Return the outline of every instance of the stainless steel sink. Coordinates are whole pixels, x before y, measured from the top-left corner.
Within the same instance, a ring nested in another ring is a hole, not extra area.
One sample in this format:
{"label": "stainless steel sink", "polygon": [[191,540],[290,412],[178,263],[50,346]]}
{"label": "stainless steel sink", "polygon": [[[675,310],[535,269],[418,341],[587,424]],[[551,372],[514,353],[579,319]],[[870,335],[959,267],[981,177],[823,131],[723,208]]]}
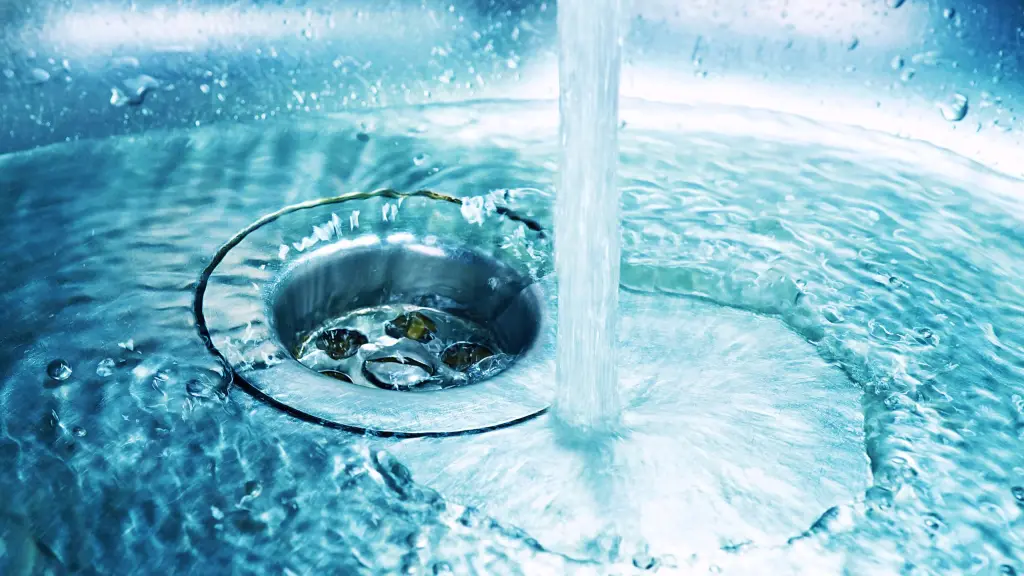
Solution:
{"label": "stainless steel sink", "polygon": [[[0,60],[0,152],[69,140],[220,123],[252,123],[376,107],[494,98],[549,99],[556,96],[554,2],[522,0],[430,0],[267,2],[74,2],[6,0],[0,7],[3,45]],[[670,102],[710,102],[790,112],[815,119],[861,126],[930,141],[1017,176],[1022,174],[1021,61],[1024,15],[1014,2],[747,0],[639,0],[633,1],[622,86],[623,96]],[[960,95],[968,100],[963,119],[955,119]]]}

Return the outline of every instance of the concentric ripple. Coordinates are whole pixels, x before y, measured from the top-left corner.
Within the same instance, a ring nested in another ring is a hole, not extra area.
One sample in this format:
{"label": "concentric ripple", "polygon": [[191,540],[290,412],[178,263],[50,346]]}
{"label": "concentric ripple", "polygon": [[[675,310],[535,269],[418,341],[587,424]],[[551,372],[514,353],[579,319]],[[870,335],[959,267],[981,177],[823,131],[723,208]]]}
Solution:
{"label": "concentric ripple", "polygon": [[[480,199],[495,189],[517,210],[550,226],[555,146],[553,105],[483,104],[479,106],[397,110],[289,126],[230,127],[65,145],[0,158],[0,187],[8,208],[0,216],[5,273],[0,280],[0,412],[0,572],[126,573],[144,567],[175,573],[547,573],[662,570],[683,572],[900,574],[1017,573],[1024,571],[1024,244],[1022,185],[923,144],[744,111],[642,107],[624,110],[621,169],[625,220],[623,282],[635,299],[675,300],[683,312],[648,329],[678,346],[727,317],[774,328],[789,352],[820,361],[813,380],[851,387],[841,398],[860,397],[864,450],[872,478],[857,493],[802,529],[703,545],[654,539],[639,525],[633,533],[603,534],[595,546],[602,564],[573,561],[544,549],[561,547],[462,505],[454,488],[432,480],[430,467],[417,468],[411,442],[356,437],[296,421],[234,389],[194,335],[190,307],[194,280],[220,242],[259,216],[298,201],[354,190],[427,188]],[[755,399],[723,406],[710,384],[695,378],[688,390],[703,391],[692,426],[705,429],[731,414],[749,415]],[[786,407],[808,420],[837,403],[787,388],[799,400]],[[770,347],[772,343],[725,332],[711,355]],[[715,475],[736,442],[693,461],[694,474]],[[60,358],[72,369],[63,382],[48,377],[46,366]],[[839,435],[796,436],[797,444],[852,438]],[[467,226],[487,225],[487,212],[468,210]],[[527,492],[507,497],[514,519]],[[836,461],[819,475],[837,478],[844,465]],[[770,515],[780,500],[766,499],[757,514]],[[240,301],[254,296],[240,277]],[[278,254],[254,255],[253,268]],[[684,355],[659,361],[685,367]]]}

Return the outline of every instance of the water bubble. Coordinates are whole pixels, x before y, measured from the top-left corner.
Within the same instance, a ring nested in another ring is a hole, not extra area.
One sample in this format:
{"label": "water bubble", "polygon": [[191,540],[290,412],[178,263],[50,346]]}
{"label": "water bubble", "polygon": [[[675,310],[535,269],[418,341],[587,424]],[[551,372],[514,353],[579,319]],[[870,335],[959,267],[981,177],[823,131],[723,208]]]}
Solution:
{"label": "water bubble", "polygon": [[130,338],[126,341],[118,343],[118,346],[128,351],[134,351],[135,347],[134,340]]}
{"label": "water bubble", "polygon": [[420,153],[413,157],[413,162],[415,166],[421,166],[429,160],[429,156],[423,153]]}
{"label": "water bubble", "polygon": [[999,573],[1004,576],[1017,576],[1017,571],[1011,566],[1007,564],[1000,565]]}
{"label": "water bubble", "polygon": [[116,107],[122,107],[130,103],[130,98],[126,95],[119,89],[119,88],[115,87],[111,89],[110,104]]}
{"label": "water bubble", "polygon": [[361,142],[368,142],[370,138],[369,135],[363,132],[359,132],[356,136],[356,139]]}
{"label": "water bubble", "polygon": [[49,378],[55,381],[60,382],[66,381],[72,375],[72,369],[68,362],[62,359],[56,359],[47,364],[46,372]]}
{"label": "water bubble", "polygon": [[856,49],[859,45],[859,39],[856,35],[847,40],[846,47],[847,51],[852,51]]}
{"label": "water bubble", "polygon": [[945,524],[939,515],[934,513],[926,513],[923,521],[927,529],[933,532],[939,532],[945,530]]}
{"label": "water bubble", "polygon": [[207,95],[210,91],[210,86],[207,84],[201,84],[199,88],[202,93]]}
{"label": "water bubble", "polygon": [[833,324],[837,324],[843,322],[844,319],[842,314],[835,308],[831,306],[823,308],[822,312],[824,316],[827,321]]}
{"label": "water bubble", "polygon": [[943,117],[948,121],[953,122],[958,122],[964,119],[968,112],[969,106],[968,98],[962,94],[956,93],[945,102],[940,103],[939,107]]}
{"label": "water bubble", "polygon": [[8,68],[4,68],[2,72],[3,76],[8,79],[14,79],[15,75],[16,75],[14,70]]}
{"label": "water bubble", "polygon": [[922,344],[927,345],[933,344],[933,338],[934,334],[931,329],[926,328],[922,328],[917,330],[915,338],[918,342]]}
{"label": "water bubble", "polygon": [[891,68],[897,71],[902,69],[905,63],[904,57],[897,55],[892,60],[890,63]]}
{"label": "water bubble", "polygon": [[105,378],[110,376],[114,374],[115,361],[111,358],[105,358],[98,363],[96,370],[96,375]]}
{"label": "water bubble", "polygon": [[1019,505],[1024,506],[1024,487],[1020,486],[1014,486],[1011,490],[1012,495]]}
{"label": "water bubble", "polygon": [[956,10],[953,8],[947,8],[943,10],[943,17],[948,20],[954,18],[956,15]]}
{"label": "water bubble", "polygon": [[160,87],[160,82],[154,78],[145,74],[122,80],[123,90],[119,87],[115,87],[111,89],[111,94],[110,103],[116,107],[122,107],[126,105],[137,106],[142,104],[147,94],[154,89]]}
{"label": "water bubble", "polygon": [[647,545],[642,545],[632,558],[632,563],[634,567],[645,571],[655,569],[658,565],[657,559],[650,555],[649,550]]}
{"label": "water bubble", "polygon": [[447,562],[443,561],[438,561],[433,564],[432,571],[433,576],[451,576],[455,574],[451,566]]}
{"label": "water bubble", "polygon": [[76,437],[81,438],[86,436],[88,432],[84,428],[79,426],[75,426],[72,430],[72,434]]}
{"label": "water bubble", "polygon": [[901,7],[905,2],[905,0],[888,0],[888,6],[893,9],[897,9]]}
{"label": "water bubble", "polygon": [[41,84],[47,82],[50,78],[50,74],[46,71],[40,68],[35,68],[31,70],[30,74],[32,82],[36,84]]}
{"label": "water bubble", "polygon": [[901,81],[905,83],[913,79],[916,74],[915,70],[911,69],[907,69],[902,72],[900,77]]}

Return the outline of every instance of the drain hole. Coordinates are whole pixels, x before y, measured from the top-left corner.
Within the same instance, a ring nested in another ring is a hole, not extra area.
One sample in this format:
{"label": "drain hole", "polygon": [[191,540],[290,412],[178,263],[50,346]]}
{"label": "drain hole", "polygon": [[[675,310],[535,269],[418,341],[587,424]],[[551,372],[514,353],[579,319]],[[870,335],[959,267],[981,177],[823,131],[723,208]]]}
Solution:
{"label": "drain hole", "polygon": [[538,333],[540,305],[532,291],[523,290],[530,282],[506,264],[471,249],[410,244],[365,247],[353,242],[346,248],[316,252],[299,261],[282,275],[272,299],[273,325],[282,344],[305,367],[343,383],[399,391],[430,391],[462,386],[485,380],[505,370],[532,345]]}

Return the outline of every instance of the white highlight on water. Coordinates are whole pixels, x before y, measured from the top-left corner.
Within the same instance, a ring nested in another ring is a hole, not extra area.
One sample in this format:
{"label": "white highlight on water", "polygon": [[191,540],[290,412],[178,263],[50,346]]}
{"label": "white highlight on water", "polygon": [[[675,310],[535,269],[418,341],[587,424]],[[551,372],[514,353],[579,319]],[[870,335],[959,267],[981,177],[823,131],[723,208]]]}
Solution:
{"label": "white highlight on water", "polygon": [[621,0],[563,0],[558,7],[561,158],[556,204],[555,235],[556,268],[559,288],[555,416],[568,427],[583,431],[606,431],[615,425],[620,408],[616,356],[618,291],[620,270],[620,200],[616,182],[619,75],[621,59]]}

